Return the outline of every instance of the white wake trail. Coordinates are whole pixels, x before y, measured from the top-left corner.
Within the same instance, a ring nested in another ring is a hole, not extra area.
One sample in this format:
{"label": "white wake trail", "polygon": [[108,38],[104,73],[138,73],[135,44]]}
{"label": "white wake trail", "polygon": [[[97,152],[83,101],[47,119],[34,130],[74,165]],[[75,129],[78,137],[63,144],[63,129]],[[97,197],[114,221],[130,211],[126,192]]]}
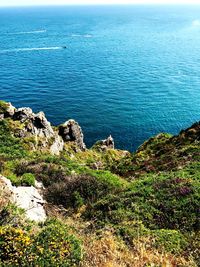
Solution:
{"label": "white wake trail", "polygon": [[94,37],[90,34],[72,34],[71,37],[78,37],[87,38],[91,38]]}
{"label": "white wake trail", "polygon": [[60,50],[65,48],[63,47],[42,47],[38,48],[24,48],[12,49],[0,50],[0,53],[7,53],[20,52],[33,51],[48,50]]}
{"label": "white wake trail", "polygon": [[44,33],[47,31],[45,30],[37,30],[33,31],[25,31],[19,32],[13,33],[15,32],[11,33],[7,33],[10,35],[16,35],[31,34],[35,34]]}

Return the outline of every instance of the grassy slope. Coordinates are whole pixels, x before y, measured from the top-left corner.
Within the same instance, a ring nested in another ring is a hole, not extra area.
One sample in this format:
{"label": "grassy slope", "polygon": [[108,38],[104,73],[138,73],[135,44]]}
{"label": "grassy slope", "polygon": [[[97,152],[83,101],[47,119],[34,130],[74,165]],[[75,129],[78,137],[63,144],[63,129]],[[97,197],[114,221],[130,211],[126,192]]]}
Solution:
{"label": "grassy slope", "polygon": [[[200,126],[196,124],[176,137],[165,134],[159,135],[143,144],[136,153],[125,155],[123,151],[110,150],[106,152],[100,152],[94,149],[88,150],[84,152],[74,153],[70,145],[66,146],[66,151],[59,157],[29,151],[26,140],[15,138],[12,133],[16,126],[7,119],[0,122],[0,169],[1,173],[11,179],[14,184],[33,184],[33,178],[43,182],[46,188],[45,197],[49,202],[48,209],[50,217],[58,217],[67,230],[66,237],[75,246],[71,254],[65,255],[70,261],[64,266],[72,266],[70,257],[74,258],[74,267],[78,261],[84,266],[154,266],[190,266],[198,266],[199,260],[199,229],[200,167],[199,160],[200,144],[198,139]],[[18,228],[23,230],[30,240],[32,250],[28,253],[35,253],[35,242],[39,242],[39,247],[48,246],[48,252],[45,258],[41,255],[47,266],[49,256],[57,250],[62,251],[66,244],[62,243],[63,247],[55,248],[48,244],[41,242],[40,235],[42,230],[52,236],[56,234],[48,224],[40,227],[27,221],[24,228],[24,220],[8,205],[1,201],[0,213],[0,221],[3,228],[5,224],[11,228],[5,234],[13,236],[13,226],[18,219]],[[16,266],[22,262],[28,265],[22,256],[15,253]],[[99,165],[102,170],[94,170],[95,162]],[[79,246],[85,251],[82,258]],[[64,254],[56,254],[61,261]],[[58,223],[53,221],[50,226]],[[58,259],[57,266],[61,266]],[[69,236],[68,231],[74,236]],[[41,262],[39,266],[43,266]]]}

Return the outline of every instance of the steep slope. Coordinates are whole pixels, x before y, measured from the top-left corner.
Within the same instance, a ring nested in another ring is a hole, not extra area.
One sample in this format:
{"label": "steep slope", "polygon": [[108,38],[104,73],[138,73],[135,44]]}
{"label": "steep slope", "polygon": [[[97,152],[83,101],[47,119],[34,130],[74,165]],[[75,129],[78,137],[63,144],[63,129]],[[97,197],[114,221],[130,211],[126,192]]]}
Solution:
{"label": "steep slope", "polygon": [[[114,149],[114,141],[112,137],[98,142],[90,149],[85,148],[81,127],[72,120],[58,127],[52,127],[43,115],[37,115],[28,109],[28,116],[24,109],[16,109],[10,104],[1,101],[0,110],[1,117],[0,124],[0,173],[11,181],[14,186],[31,186],[37,181],[43,184],[44,188],[42,193],[47,202],[45,207],[48,218],[44,224],[39,224],[28,221],[18,209],[9,204],[9,200],[5,197],[6,191],[1,187],[0,196],[0,262],[1,266],[83,266],[112,267],[153,266],[199,266],[200,224],[200,165],[199,161],[200,145],[200,124],[196,123],[176,136],[161,134],[148,140],[134,153]],[[63,142],[63,146],[59,153],[54,153],[51,148],[57,137]],[[40,142],[35,143],[35,139],[40,138]],[[42,119],[44,127],[40,127]],[[39,118],[40,122],[34,123]],[[46,129],[51,135],[46,134]]]}
{"label": "steep slope", "polygon": [[187,165],[193,162],[198,162],[200,158],[200,123],[196,123],[192,125],[192,126],[185,130],[183,130],[176,136],[172,136],[168,134],[163,133],[151,138],[138,148],[138,149],[130,158],[129,156],[126,158],[116,166],[115,165],[113,170],[123,176],[129,177],[133,176],[132,178],[143,173],[165,171],[177,170],[182,168]]}

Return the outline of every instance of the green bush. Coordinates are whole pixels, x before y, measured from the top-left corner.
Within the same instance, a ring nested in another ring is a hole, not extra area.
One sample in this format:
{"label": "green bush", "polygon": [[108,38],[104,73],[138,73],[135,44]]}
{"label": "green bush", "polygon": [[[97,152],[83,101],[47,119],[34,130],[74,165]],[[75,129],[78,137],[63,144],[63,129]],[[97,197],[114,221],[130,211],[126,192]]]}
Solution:
{"label": "green bush", "polygon": [[[116,193],[122,190],[122,184],[118,178],[114,176],[108,175],[108,171],[107,176],[102,173],[99,175],[98,173],[94,176],[88,174],[82,175],[70,176],[66,177],[63,181],[59,181],[49,186],[46,191],[46,196],[47,200],[55,204],[61,204],[67,207],[72,207],[77,208],[82,204],[86,204],[93,203],[108,194]],[[114,177],[114,180],[108,178],[113,178]]]}
{"label": "green bush", "polygon": [[65,225],[60,222],[56,221],[51,221],[53,222],[48,223],[46,227],[42,230],[36,238],[34,246],[35,252],[38,256],[38,266],[53,266],[70,267],[77,266],[80,261],[82,257],[81,242],[74,235],[70,234],[68,230]]}
{"label": "green bush", "polygon": [[20,186],[21,185],[21,181],[19,177],[16,176],[16,174],[12,174],[12,173],[8,176],[6,177],[11,181],[12,185],[16,186]]}
{"label": "green bush", "polygon": [[0,120],[0,154],[8,159],[22,158],[23,157],[27,156],[27,152],[24,148],[22,144],[20,139],[13,136],[12,135],[8,124],[6,120],[2,120],[1,122]]}
{"label": "green bush", "polygon": [[188,244],[187,240],[186,239],[183,234],[182,234],[178,231],[174,230],[160,229],[161,230],[152,231],[153,237],[155,238],[155,242],[154,244],[158,249],[162,247],[164,247],[165,250],[171,253],[178,254],[182,252],[186,247]]}
{"label": "green bush", "polygon": [[135,240],[141,239],[147,237],[151,240],[151,247],[153,247],[162,252],[162,251],[166,251],[177,255],[184,251],[187,247],[188,245],[188,241],[186,237],[179,231],[175,230],[161,229],[157,230],[153,230],[153,231],[145,227],[141,221],[132,221],[128,222],[122,223],[116,226],[115,227],[117,234],[118,234],[129,244],[134,245]]}
{"label": "green bush", "polygon": [[69,267],[78,266],[78,265],[82,258],[82,254],[81,243],[74,235],[70,234],[68,230],[65,225],[60,222],[56,221],[52,221],[44,226],[39,234],[33,234],[20,228],[8,225],[0,227],[0,266],[10,267],[16,266],[20,266],[27,267],[32,266],[49,267],[53,266],[58,267]]}
{"label": "green bush", "polygon": [[36,185],[35,184],[35,178],[34,174],[30,173],[24,173],[21,178],[21,185],[32,186]]}
{"label": "green bush", "polygon": [[25,173],[21,176],[16,176],[18,175],[14,174],[11,173],[8,177],[8,178],[11,182],[13,185],[18,186],[34,186],[35,184],[35,178],[34,174],[30,173]]}
{"label": "green bush", "polygon": [[32,241],[30,235],[26,232],[19,228],[18,228],[11,226],[2,226],[4,227],[0,227],[0,262],[1,266],[28,266],[27,260],[27,256],[30,254],[29,251]]}
{"label": "green bush", "polygon": [[6,112],[8,108],[8,104],[5,102],[1,100],[0,101],[0,114],[5,113]]}
{"label": "green bush", "polygon": [[150,234],[150,230],[145,227],[141,221],[140,221],[134,220],[136,221],[126,221],[116,225],[115,227],[116,233],[122,237],[126,242],[127,243],[132,245],[132,244],[134,241],[135,240],[141,237],[141,236],[148,235]]}
{"label": "green bush", "polygon": [[18,225],[19,226],[26,227],[27,225],[24,220],[25,216],[25,213],[24,209],[20,208],[13,204],[9,203],[7,205],[3,207],[0,211],[0,226],[14,226]]}

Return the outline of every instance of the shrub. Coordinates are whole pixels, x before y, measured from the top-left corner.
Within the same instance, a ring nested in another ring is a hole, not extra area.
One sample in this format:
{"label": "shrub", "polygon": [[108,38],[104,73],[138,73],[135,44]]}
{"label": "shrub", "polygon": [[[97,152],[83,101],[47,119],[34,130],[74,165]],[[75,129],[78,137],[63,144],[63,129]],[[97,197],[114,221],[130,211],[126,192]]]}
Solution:
{"label": "shrub", "polygon": [[107,221],[117,224],[123,221],[128,221],[138,219],[142,221],[145,226],[151,229],[161,229],[163,228],[187,231],[199,229],[199,182],[188,178],[177,178],[175,173],[167,173],[164,175],[162,174],[145,176],[133,182],[123,190],[117,194],[108,194],[99,199],[91,205],[90,209],[86,210],[85,216],[89,218],[98,218],[98,220]]}
{"label": "shrub", "polygon": [[1,217],[3,217],[2,214],[3,216],[2,212],[9,203],[10,202],[11,194],[10,190],[7,188],[2,180],[0,180],[0,181],[0,223],[2,218]]}
{"label": "shrub", "polygon": [[27,256],[29,248],[32,242],[30,237],[26,232],[21,229],[15,227],[9,226],[2,226],[4,227],[0,227],[0,263],[4,263],[4,266],[26,266],[24,265],[27,260]]}
{"label": "shrub", "polygon": [[8,175],[7,178],[11,181],[12,185],[19,186],[21,183],[20,178],[15,175],[15,174],[12,173]]}
{"label": "shrub", "polygon": [[188,244],[186,239],[183,234],[182,234],[178,231],[174,230],[160,229],[161,230],[152,231],[152,233],[155,238],[155,244],[154,244],[158,249],[164,247],[165,250],[172,253],[177,254],[178,254],[184,250]]}
{"label": "shrub", "polygon": [[30,173],[24,173],[21,178],[21,185],[32,186],[36,185],[35,184],[35,178],[34,174]]}
{"label": "shrub", "polygon": [[63,181],[59,181],[51,185],[47,189],[46,194],[47,200],[55,204],[61,204],[67,207],[72,207],[76,208],[83,204],[93,203],[93,202],[107,194],[116,192],[121,190],[119,180],[118,182],[110,180],[105,177],[100,176],[96,177],[89,175],[84,174],[86,175],[69,176]]}
{"label": "shrub", "polygon": [[20,160],[22,161],[17,161],[15,164],[15,166],[14,173],[18,176],[22,175],[27,172],[29,172],[29,167],[28,169],[29,162],[26,160]]}
{"label": "shrub", "polygon": [[6,112],[8,108],[8,104],[5,102],[1,100],[0,101],[0,114],[5,113]]}
{"label": "shrub", "polygon": [[65,225],[60,222],[56,221],[52,221],[45,225],[41,232],[38,234],[31,235],[29,231],[22,230],[21,228],[17,228],[12,226],[4,226],[0,227],[0,266],[13,266],[21,266],[25,267],[34,266],[48,267],[52,266],[61,267],[70,267],[77,266],[82,258],[81,242],[73,235],[71,235]]}
{"label": "shrub", "polygon": [[21,176],[19,177],[15,175],[17,174],[12,174],[12,172],[9,176],[8,174],[8,179],[10,179],[11,183],[16,186],[34,186],[35,182],[35,178],[34,174],[30,173],[25,173]]}
{"label": "shrub", "polygon": [[[25,222],[25,213],[24,209],[22,209],[13,204],[12,205],[9,201],[6,206],[5,204],[4,206],[0,211],[0,226],[6,225],[15,226],[17,225],[18,227],[21,226],[26,227],[27,225]],[[9,197],[9,194],[6,194],[5,198],[6,200],[6,197]],[[7,193],[6,191],[5,193]],[[10,199],[9,200],[10,202]]]}
{"label": "shrub", "polygon": [[42,230],[36,238],[34,246],[35,252],[38,257],[37,263],[38,261],[38,266],[56,266],[71,267],[76,266],[80,261],[82,257],[81,244],[80,242],[74,235],[70,234],[68,230],[65,225],[60,222],[56,221],[52,221]]}
{"label": "shrub", "polygon": [[21,158],[26,156],[27,154],[27,153],[21,143],[19,138],[16,138],[12,136],[9,126],[6,120],[2,120],[1,122],[0,120],[0,153],[1,155],[11,159],[16,158]]}

